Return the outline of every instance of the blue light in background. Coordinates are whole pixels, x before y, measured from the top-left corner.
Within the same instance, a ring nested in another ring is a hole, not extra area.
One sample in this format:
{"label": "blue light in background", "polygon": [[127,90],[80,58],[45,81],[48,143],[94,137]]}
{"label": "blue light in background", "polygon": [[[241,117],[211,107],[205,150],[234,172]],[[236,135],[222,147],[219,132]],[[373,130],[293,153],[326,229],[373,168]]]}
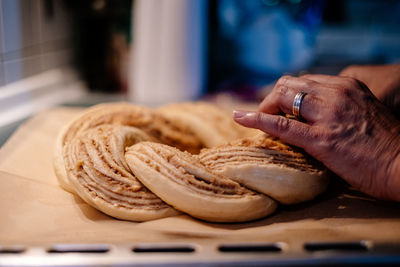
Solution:
{"label": "blue light in background", "polygon": [[230,41],[236,53],[232,55],[235,59],[238,68],[254,73],[272,75],[279,75],[286,72],[296,72],[308,67],[313,61],[313,48],[316,32],[321,20],[321,3],[324,1],[304,1],[252,0],[248,1],[228,0],[221,0],[219,7],[219,19],[221,27],[221,34]]}

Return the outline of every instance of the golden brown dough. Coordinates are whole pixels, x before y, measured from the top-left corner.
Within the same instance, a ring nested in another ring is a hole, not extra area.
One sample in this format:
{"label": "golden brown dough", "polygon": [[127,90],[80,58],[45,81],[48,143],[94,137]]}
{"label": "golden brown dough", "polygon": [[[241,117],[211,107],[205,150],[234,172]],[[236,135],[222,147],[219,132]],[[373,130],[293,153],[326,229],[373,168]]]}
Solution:
{"label": "golden brown dough", "polygon": [[258,130],[246,128],[236,123],[232,118],[232,114],[212,104],[204,102],[185,102],[183,103],[177,103],[163,106],[157,109],[160,114],[168,118],[175,123],[180,123],[185,125],[201,140],[205,147],[212,147],[223,144],[244,137],[253,135],[259,132]]}
{"label": "golden brown dough", "polygon": [[166,202],[173,206],[177,209],[187,213],[194,217],[213,222],[240,222],[252,220],[264,217],[275,211],[277,205],[276,202],[264,195],[253,192],[241,186],[237,183],[223,176],[214,174],[198,162],[197,157],[190,154],[182,152],[172,147],[166,145],[149,142],[142,142],[127,148],[125,156],[129,167],[140,181],[153,192]]}
{"label": "golden brown dough", "polygon": [[57,138],[56,142],[54,164],[55,173],[62,187],[67,191],[74,192],[68,180],[64,162],[63,153],[64,146],[76,138],[78,138],[88,130],[98,126],[107,124],[116,125],[122,125],[131,126],[142,130],[159,142],[174,146],[182,150],[186,150],[197,154],[203,146],[202,142],[195,135],[186,125],[173,122],[148,108],[125,103],[108,103],[94,106],[79,115],[63,128]]}
{"label": "golden brown dough", "polygon": [[207,149],[203,149],[199,155],[200,162],[216,173],[223,175],[244,185],[249,188],[265,194],[284,204],[293,204],[310,200],[314,198],[325,190],[329,182],[325,168],[303,152],[297,150],[264,133],[254,137],[237,140],[228,144],[213,148]]}
{"label": "golden brown dough", "polygon": [[90,205],[116,218],[137,221],[144,221],[171,216],[179,213],[156,196],[140,183],[130,171],[124,157],[125,147],[146,140],[153,140],[146,133],[136,128],[126,126],[110,125],[101,125],[87,131],[78,139],[74,139],[64,147],[64,153],[66,168],[68,175],[68,179],[75,192]]}
{"label": "golden brown dough", "polygon": [[77,194],[89,204],[107,214],[117,218],[136,221],[145,221],[179,214],[178,210],[188,213],[194,217],[213,222],[242,222],[264,217],[274,212],[278,202],[285,204],[294,204],[312,199],[325,190],[328,183],[325,168],[302,151],[287,145],[275,138],[238,125],[233,121],[231,115],[211,104],[203,102],[191,102],[168,105],[157,109],[151,109],[126,103],[101,104],[88,109],[73,120],[61,131],[56,142],[54,168],[61,185],[64,189]]}

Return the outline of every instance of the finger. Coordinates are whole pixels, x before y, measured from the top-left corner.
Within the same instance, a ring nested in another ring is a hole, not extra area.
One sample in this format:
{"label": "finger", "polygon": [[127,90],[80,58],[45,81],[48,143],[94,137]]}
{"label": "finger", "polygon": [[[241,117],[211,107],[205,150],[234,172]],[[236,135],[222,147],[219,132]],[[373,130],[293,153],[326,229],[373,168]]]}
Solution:
{"label": "finger", "polygon": [[313,139],[311,136],[312,126],[306,124],[298,121],[289,119],[282,116],[269,114],[258,112],[234,111],[234,120],[240,124],[246,127],[255,128],[272,135],[278,137],[284,141],[290,144],[306,149],[306,146],[311,144]]}
{"label": "finger", "polygon": [[339,76],[344,76],[357,78],[356,76],[358,72],[364,68],[365,67],[363,67],[359,65],[352,65],[345,67],[339,74]]}
{"label": "finger", "polygon": [[362,98],[362,94],[360,94],[355,90],[350,90],[357,88],[362,89],[365,93],[373,94],[367,85],[363,82],[359,80],[354,77],[347,77],[324,75],[304,75],[305,78],[326,85],[326,99],[330,99],[331,96],[339,92],[345,93],[347,95],[351,95],[353,99],[357,100],[361,104],[363,100]]}
{"label": "finger", "polygon": [[280,113],[292,114],[293,102],[296,94],[301,91],[308,93],[303,99],[301,104],[300,111],[301,116],[308,121],[313,122],[319,118],[319,110],[323,105],[320,97],[317,96],[321,94],[320,92],[324,88],[318,83],[313,81],[291,76],[283,76],[276,84],[273,90],[262,102],[259,106],[259,111],[264,113],[275,114],[282,114]]}
{"label": "finger", "polygon": [[[359,81],[353,76],[354,77],[346,76],[333,76],[329,75],[311,74],[307,74],[302,76],[303,78],[316,82],[327,85],[339,86],[343,88],[343,87],[347,87],[349,88],[360,85],[360,81]],[[327,87],[328,89],[333,87]]]}

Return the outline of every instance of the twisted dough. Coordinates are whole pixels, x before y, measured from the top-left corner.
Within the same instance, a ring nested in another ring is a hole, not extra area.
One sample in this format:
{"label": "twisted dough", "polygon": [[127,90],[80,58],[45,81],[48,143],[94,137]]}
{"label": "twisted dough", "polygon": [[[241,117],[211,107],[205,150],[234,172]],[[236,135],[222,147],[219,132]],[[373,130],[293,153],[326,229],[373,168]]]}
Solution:
{"label": "twisted dough", "polygon": [[[311,199],[324,190],[327,183],[323,169],[310,159],[302,154],[266,135],[251,137],[255,131],[245,129],[233,123],[230,115],[207,103],[184,103],[162,107],[156,110],[124,103],[95,105],[73,120],[61,131],[57,140],[54,164],[55,172],[63,188],[78,195],[92,206],[116,218],[137,221],[143,221],[175,215],[181,211],[201,219],[218,222],[240,222],[260,218],[272,213],[276,208],[277,204],[270,196],[282,203],[290,204]],[[209,109],[210,115],[204,116]],[[237,138],[247,136],[244,140]]]}
{"label": "twisted dough", "polygon": [[161,200],[139,182],[131,172],[125,161],[124,154],[124,147],[146,140],[153,140],[145,132],[133,127],[115,125],[100,125],[87,131],[78,138],[72,140],[65,148],[64,154],[66,169],[68,173],[69,180],[75,191],[79,196],[92,206],[112,216],[122,219],[137,221],[150,220],[175,215],[179,213]]}
{"label": "twisted dough", "polygon": [[309,156],[283,143],[276,138],[267,135],[263,133],[256,136],[248,138],[240,139],[224,145],[207,149],[203,149],[199,155],[200,162],[214,172],[227,177],[247,187],[267,195],[283,204],[295,204],[313,199],[319,194],[325,190],[329,181],[324,167]]}
{"label": "twisted dough", "polygon": [[191,102],[187,103],[183,103],[178,103],[162,106],[156,110],[162,114],[162,115],[175,123],[184,124],[203,142],[205,147],[214,147],[243,137],[252,136],[256,133],[258,133],[258,130],[243,127],[233,121],[231,114],[226,111],[221,109],[214,105],[211,105],[205,102]]}
{"label": "twisted dough", "polygon": [[61,130],[56,142],[56,149],[54,163],[55,172],[59,180],[61,186],[67,191],[74,192],[68,179],[68,175],[65,169],[63,149],[67,144],[76,138],[78,138],[88,130],[97,126],[106,124],[131,126],[142,130],[150,136],[163,143],[177,147],[180,149],[189,151],[195,153],[204,147],[200,139],[195,136],[193,132],[188,129],[186,125],[174,123],[152,110],[145,107],[137,106],[126,103],[108,103],[94,106],[75,118]]}
{"label": "twisted dough", "polygon": [[263,217],[273,212],[276,208],[276,202],[264,195],[253,192],[243,187],[234,181],[222,176],[212,173],[209,169],[204,167],[195,157],[187,152],[182,152],[172,147],[166,145],[149,142],[142,142],[126,149],[127,151],[125,155],[128,165],[142,183],[162,199],[176,208],[193,216],[204,220],[216,222],[240,222],[252,220]]}

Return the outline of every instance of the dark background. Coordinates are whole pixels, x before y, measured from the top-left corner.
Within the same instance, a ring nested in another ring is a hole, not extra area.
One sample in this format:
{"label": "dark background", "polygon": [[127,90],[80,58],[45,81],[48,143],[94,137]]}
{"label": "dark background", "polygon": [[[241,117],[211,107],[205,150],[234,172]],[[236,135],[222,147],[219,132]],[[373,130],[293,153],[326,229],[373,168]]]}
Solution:
{"label": "dark background", "polygon": [[[400,62],[400,1],[392,0],[277,0],[219,0],[208,2],[209,13],[208,24],[207,81],[206,92],[234,91],[242,95],[250,95],[264,85],[271,83],[283,74],[298,74],[303,72],[336,74],[345,66],[351,64],[378,64]],[[126,72],[118,61],[128,54],[131,40],[131,12],[133,0],[91,0],[89,1],[64,1],[73,19],[73,35],[75,62],[91,91],[116,92],[123,92],[127,90],[127,82],[121,72]]]}

